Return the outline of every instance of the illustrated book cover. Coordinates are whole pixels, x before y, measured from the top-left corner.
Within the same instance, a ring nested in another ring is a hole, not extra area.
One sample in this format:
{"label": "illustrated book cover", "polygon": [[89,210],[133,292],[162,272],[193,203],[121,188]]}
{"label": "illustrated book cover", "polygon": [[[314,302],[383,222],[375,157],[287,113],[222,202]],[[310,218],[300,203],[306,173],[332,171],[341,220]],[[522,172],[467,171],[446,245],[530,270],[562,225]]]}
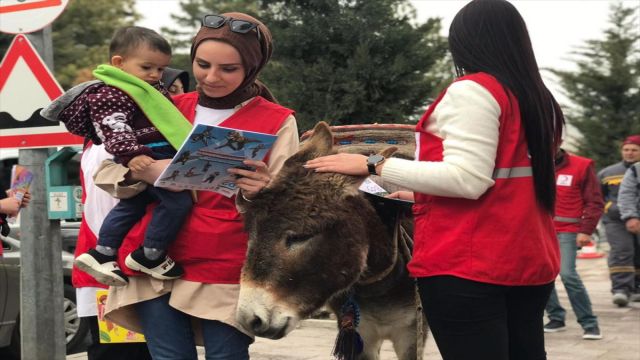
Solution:
{"label": "illustrated book cover", "polygon": [[146,342],[144,335],[117,325],[104,317],[107,299],[108,297],[108,290],[104,289],[96,291],[98,315],[97,317],[99,333],[100,343],[104,344],[117,343],[129,343]]}
{"label": "illustrated book cover", "polygon": [[[13,165],[11,172],[10,187],[7,192],[8,197],[14,197],[20,201],[22,201],[24,194],[28,192],[34,177],[33,173],[25,167],[20,165]],[[16,223],[17,219],[17,215],[7,218],[8,223]]]}
{"label": "illustrated book cover", "polygon": [[153,184],[158,187],[167,187],[194,190],[204,190],[217,192],[229,197],[237,193],[234,175],[227,172],[229,168],[236,167],[247,168],[243,163],[245,159],[262,161],[271,148],[277,137],[273,135],[209,125],[197,124],[193,129],[172,160],[170,164]]}
{"label": "illustrated book cover", "polygon": [[11,173],[10,195],[14,196],[21,201],[25,193],[27,193],[33,180],[33,173],[23,166],[19,165],[13,165]]}

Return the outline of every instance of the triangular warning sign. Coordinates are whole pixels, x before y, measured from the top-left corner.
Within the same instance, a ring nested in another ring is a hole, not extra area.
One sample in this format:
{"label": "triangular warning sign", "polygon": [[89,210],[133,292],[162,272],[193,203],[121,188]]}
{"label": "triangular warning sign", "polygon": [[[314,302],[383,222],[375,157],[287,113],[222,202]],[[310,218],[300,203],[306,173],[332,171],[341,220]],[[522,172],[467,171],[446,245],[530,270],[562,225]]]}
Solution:
{"label": "triangular warning sign", "polygon": [[39,110],[61,95],[63,90],[25,35],[20,34],[15,36],[6,54],[0,63],[0,148],[28,148],[49,147],[82,144],[83,138],[68,133],[63,124],[46,120],[39,115]]}
{"label": "triangular warning sign", "polygon": [[35,49],[26,36],[19,34],[13,40],[5,56],[0,64],[0,112],[6,112],[10,114],[17,120],[25,120],[32,116],[34,111],[44,107],[64,92]]}

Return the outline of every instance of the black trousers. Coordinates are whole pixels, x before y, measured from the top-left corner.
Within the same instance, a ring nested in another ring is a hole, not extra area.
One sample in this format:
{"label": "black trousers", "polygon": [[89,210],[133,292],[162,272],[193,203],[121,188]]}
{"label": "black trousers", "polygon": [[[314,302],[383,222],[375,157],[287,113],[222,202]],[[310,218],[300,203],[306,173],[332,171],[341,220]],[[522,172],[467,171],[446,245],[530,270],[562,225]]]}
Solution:
{"label": "black trousers", "polygon": [[151,356],[149,353],[146,343],[126,343],[100,344],[97,316],[87,317],[89,319],[91,338],[91,343],[87,349],[88,360],[152,360]]}
{"label": "black trousers", "polygon": [[452,276],[436,276],[426,278],[418,278],[418,284],[424,312],[437,345],[444,360],[465,360],[476,359],[499,360],[542,360],[547,358],[544,346],[543,317],[546,304],[554,283],[538,286],[502,286],[472,281]]}

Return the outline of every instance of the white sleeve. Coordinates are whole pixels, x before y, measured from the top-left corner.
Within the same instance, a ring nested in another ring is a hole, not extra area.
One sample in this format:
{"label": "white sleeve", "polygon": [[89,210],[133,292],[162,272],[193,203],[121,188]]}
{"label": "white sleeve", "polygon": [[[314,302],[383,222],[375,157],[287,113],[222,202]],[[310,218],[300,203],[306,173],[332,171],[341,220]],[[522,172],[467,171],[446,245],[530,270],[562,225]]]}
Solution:
{"label": "white sleeve", "polygon": [[295,117],[293,115],[289,115],[287,119],[286,119],[277,133],[277,138],[270,152],[268,163],[269,170],[271,177],[275,176],[283,166],[285,161],[299,150],[299,138],[297,125]]}
{"label": "white sleeve", "polygon": [[443,162],[412,161],[392,158],[386,161],[382,170],[382,178],[413,191],[432,195],[461,198],[477,199],[494,184],[492,177],[498,145],[501,109],[499,105],[489,91],[477,83],[469,80],[453,82],[428,120],[435,121],[428,129],[443,140]]}
{"label": "white sleeve", "polygon": [[83,216],[92,232],[97,237],[101,226],[105,218],[112,208],[117,204],[118,200],[112,197],[106,192],[94,185],[93,175],[104,159],[112,159],[113,155],[110,154],[105,150],[104,145],[93,145],[84,151],[81,160],[81,166],[84,178],[85,204],[84,202]]}

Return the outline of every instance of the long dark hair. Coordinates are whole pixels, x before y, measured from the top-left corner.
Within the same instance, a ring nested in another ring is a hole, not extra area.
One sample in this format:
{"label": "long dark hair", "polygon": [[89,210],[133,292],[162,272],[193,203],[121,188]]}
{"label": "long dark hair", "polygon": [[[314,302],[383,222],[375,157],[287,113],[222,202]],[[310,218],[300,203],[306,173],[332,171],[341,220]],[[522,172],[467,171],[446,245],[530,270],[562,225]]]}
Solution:
{"label": "long dark hair", "polygon": [[550,212],[554,210],[555,192],[554,156],[560,143],[564,117],[558,104],[542,80],[525,23],[520,14],[512,4],[503,0],[474,0],[461,9],[454,18],[449,31],[449,48],[459,77],[466,73],[484,72],[493,76],[515,95],[518,101],[532,165],[536,197],[539,203]]}

